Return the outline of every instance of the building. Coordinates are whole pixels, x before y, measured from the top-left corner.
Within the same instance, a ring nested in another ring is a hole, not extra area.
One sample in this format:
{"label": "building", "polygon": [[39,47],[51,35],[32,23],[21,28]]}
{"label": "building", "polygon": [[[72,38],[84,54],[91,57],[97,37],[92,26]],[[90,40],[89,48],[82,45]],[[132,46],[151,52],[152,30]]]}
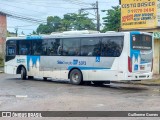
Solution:
{"label": "building", "polygon": [[4,47],[6,46],[4,45],[7,34],[7,26],[6,15],[8,15],[2,12],[0,12],[0,57],[3,58],[4,56],[4,50],[5,48]]}
{"label": "building", "polygon": [[124,31],[140,31],[153,33],[154,39],[154,50],[153,67],[153,73],[156,74],[160,74],[160,0],[119,0],[119,2],[121,5],[121,30]]}

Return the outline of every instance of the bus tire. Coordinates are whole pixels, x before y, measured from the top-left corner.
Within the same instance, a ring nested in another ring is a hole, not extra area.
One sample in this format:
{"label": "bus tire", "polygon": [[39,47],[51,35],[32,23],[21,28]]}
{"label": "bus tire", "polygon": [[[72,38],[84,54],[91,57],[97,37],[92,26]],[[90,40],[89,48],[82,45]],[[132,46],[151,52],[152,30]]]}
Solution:
{"label": "bus tire", "polygon": [[95,84],[93,85],[98,85],[99,86],[104,84],[106,82],[102,81],[91,81]]}
{"label": "bus tire", "polygon": [[27,73],[25,68],[23,67],[21,67],[21,78],[22,80],[26,80]]}
{"label": "bus tire", "polygon": [[83,82],[83,77],[81,71],[77,69],[73,69],[70,73],[70,76],[69,76],[71,84],[78,85],[82,84]]}

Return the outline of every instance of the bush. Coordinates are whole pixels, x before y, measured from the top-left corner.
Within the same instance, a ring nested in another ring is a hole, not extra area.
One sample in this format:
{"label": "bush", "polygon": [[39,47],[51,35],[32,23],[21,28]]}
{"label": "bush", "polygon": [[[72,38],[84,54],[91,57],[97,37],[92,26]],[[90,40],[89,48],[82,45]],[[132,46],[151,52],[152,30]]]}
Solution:
{"label": "bush", "polygon": [[0,67],[3,66],[4,66],[4,62],[2,57],[0,57]]}

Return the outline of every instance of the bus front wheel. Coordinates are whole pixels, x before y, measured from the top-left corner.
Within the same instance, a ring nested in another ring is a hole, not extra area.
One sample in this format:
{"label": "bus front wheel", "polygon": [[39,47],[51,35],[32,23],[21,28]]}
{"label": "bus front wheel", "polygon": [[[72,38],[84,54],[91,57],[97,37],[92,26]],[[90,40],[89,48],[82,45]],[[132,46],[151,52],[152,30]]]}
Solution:
{"label": "bus front wheel", "polygon": [[73,69],[70,73],[70,82],[75,85],[79,85],[83,83],[83,77],[81,71],[77,69]]}
{"label": "bus front wheel", "polygon": [[21,79],[24,80],[26,79],[26,74],[27,76],[26,70],[23,66],[21,69]]}

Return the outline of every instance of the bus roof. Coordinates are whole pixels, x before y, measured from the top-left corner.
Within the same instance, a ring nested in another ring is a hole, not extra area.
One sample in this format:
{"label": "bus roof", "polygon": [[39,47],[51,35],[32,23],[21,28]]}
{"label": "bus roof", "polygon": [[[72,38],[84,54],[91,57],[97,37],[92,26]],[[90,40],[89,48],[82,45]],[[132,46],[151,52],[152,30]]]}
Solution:
{"label": "bus roof", "polygon": [[[91,37],[106,36],[115,36],[119,35],[120,36],[125,36],[123,35],[131,32],[135,33],[133,32],[139,32],[137,31],[123,32],[119,32],[109,31],[105,33],[101,33],[97,31],[89,31],[83,30],[85,31],[68,31],[56,33],[52,33],[49,35],[32,35],[28,36],[16,37],[7,37],[7,40],[30,40],[35,39],[39,40],[37,39],[53,38],[70,38],[74,37],[72,38],[79,37]],[[140,32],[138,33],[145,34],[151,35],[152,34],[144,32]]]}

